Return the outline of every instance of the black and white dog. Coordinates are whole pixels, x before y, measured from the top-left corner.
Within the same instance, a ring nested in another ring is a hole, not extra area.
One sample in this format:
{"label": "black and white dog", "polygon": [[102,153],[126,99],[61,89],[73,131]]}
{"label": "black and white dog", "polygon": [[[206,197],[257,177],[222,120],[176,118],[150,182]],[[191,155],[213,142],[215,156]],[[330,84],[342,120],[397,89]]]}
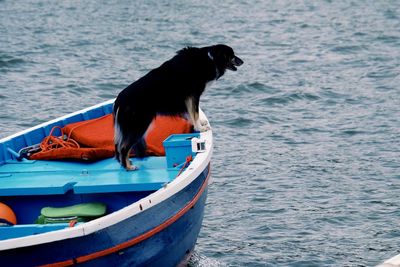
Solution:
{"label": "black and white dog", "polygon": [[210,129],[208,123],[199,120],[199,101],[201,95],[209,83],[218,79],[225,73],[226,69],[237,71],[236,66],[242,65],[243,61],[235,55],[233,49],[225,45],[220,44],[212,46],[199,48],[189,47],[179,50],[175,56],[130,85],[121,92],[115,101],[113,109],[115,134],[114,138],[116,158],[126,170],[134,170],[138,168],[130,163],[129,155],[132,148],[138,158],[145,156],[145,145],[143,137],[154,117],[158,114],[183,116],[187,114],[196,131],[206,131]]}

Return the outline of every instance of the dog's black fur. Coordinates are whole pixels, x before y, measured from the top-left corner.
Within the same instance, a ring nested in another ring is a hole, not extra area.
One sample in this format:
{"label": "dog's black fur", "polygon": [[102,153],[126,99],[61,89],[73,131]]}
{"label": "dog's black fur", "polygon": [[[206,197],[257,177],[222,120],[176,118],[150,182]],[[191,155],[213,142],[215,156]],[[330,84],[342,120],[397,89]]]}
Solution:
{"label": "dog's black fur", "polygon": [[196,131],[207,131],[210,127],[199,121],[199,100],[208,83],[221,77],[227,69],[237,71],[236,66],[242,65],[243,61],[235,55],[233,49],[225,45],[218,45],[200,48],[188,47],[178,51],[175,56],[130,85],[118,95],[113,108],[115,132],[115,150],[117,160],[128,170],[137,169],[129,161],[129,151],[133,148],[137,157],[145,157],[145,145],[143,137],[152,120],[157,114],[174,115],[188,115]]}

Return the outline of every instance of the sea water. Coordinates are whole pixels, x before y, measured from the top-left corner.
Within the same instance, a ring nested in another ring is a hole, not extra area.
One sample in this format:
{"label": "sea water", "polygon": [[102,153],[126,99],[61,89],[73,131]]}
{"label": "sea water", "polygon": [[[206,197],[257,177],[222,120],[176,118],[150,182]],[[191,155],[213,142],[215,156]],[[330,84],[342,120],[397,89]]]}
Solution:
{"label": "sea water", "polygon": [[212,164],[213,183],[210,187],[203,225],[191,266],[373,266],[400,252],[400,1],[352,1],[348,0],[338,1],[167,1],[163,0],[135,1],[126,0],[114,1],[91,0],[85,1],[22,1],[0,0],[0,138],[42,122],[115,97],[126,86],[174,55],[176,51],[186,46],[206,46],[219,43],[229,44],[245,62],[235,73],[229,71],[204,94],[200,104],[211,122],[215,139],[215,147]]}

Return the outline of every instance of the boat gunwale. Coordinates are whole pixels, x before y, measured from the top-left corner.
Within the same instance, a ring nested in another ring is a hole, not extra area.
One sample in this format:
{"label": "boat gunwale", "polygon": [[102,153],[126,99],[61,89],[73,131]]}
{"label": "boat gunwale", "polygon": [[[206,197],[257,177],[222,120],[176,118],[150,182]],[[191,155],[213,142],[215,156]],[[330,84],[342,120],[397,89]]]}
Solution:
{"label": "boat gunwale", "polygon": [[[40,234],[2,240],[0,242],[0,251],[22,247],[32,246],[67,239],[85,236],[113,225],[128,218],[136,215],[164,201],[182,190],[199,176],[208,166],[210,162],[213,148],[212,130],[200,133],[200,138],[206,141],[206,150],[196,155],[188,168],[179,175],[170,183],[151,194],[119,210],[95,220],[72,227]],[[38,125],[1,139],[0,143],[8,141],[14,138],[30,132],[37,129],[76,115],[81,114],[100,107],[113,103],[114,98],[96,105],[80,110]],[[206,116],[200,108],[200,119],[207,120]]]}
{"label": "boat gunwale", "polygon": [[111,99],[104,102],[76,111],[65,115],[40,124],[34,126],[21,131],[16,133],[9,136],[3,137],[5,138],[0,139],[0,143],[3,143],[11,140],[15,138],[33,131],[63,120],[76,115],[83,114],[89,111],[106,105],[111,104],[115,101],[115,99]]}

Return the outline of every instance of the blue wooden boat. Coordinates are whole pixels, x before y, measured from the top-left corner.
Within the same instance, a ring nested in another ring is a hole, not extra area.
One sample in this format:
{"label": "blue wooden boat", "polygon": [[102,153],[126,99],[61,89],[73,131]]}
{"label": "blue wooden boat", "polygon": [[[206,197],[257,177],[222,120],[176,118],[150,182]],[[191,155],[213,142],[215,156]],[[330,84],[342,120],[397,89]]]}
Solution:
{"label": "blue wooden boat", "polygon": [[[18,160],[20,149],[37,144],[48,135],[53,127],[95,118],[111,113],[113,100],[100,104],[51,121],[37,126],[0,140],[0,201],[12,209],[17,219],[17,224],[10,226],[0,226],[0,266],[69,266],[73,265],[96,266],[176,266],[185,261],[193,250],[201,227],[210,174],[210,160],[213,148],[211,131],[186,135],[173,135],[164,143],[169,146],[166,157],[147,157],[141,160],[134,159],[135,163],[140,166],[139,170],[131,172],[125,171],[113,157],[94,162],[29,160]],[[103,203],[107,208],[107,212],[104,216],[85,222],[40,224],[34,223],[44,207],[61,207],[85,204],[83,203]],[[171,165],[171,161],[176,161],[180,156],[181,166]],[[188,153],[193,156],[190,162],[184,159]],[[206,119],[205,115],[201,111],[201,118]]]}

